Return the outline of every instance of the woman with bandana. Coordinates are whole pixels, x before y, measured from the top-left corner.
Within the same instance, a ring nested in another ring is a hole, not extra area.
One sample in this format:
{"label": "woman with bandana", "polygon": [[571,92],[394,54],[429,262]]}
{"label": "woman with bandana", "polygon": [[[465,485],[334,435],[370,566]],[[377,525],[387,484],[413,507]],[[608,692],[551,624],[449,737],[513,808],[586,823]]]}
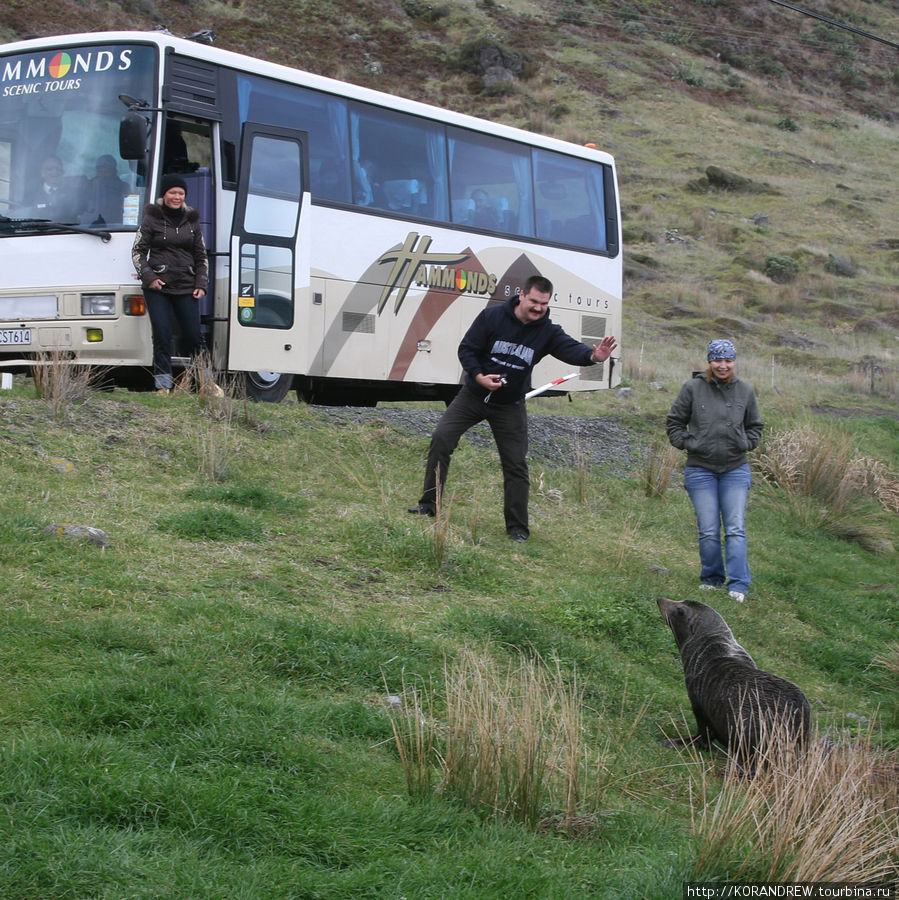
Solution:
{"label": "woman with bandana", "polygon": [[746,453],[758,447],[763,427],[755,395],[751,387],[735,376],[736,347],[729,339],[712,340],[707,347],[708,368],[696,373],[682,387],[667,416],[666,429],[671,445],[687,452],[683,483],[693,504],[698,526],[700,562],[700,589],[726,587],[732,600],[744,602],[751,579],[747,556],[745,509],[752,478]]}

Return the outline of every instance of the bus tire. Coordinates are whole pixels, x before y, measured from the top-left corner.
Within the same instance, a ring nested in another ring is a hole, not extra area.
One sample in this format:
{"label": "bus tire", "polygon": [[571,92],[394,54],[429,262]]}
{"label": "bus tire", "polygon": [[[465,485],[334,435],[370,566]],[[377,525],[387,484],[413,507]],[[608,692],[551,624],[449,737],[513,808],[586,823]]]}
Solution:
{"label": "bus tire", "polygon": [[293,384],[294,375],[263,371],[244,372],[244,388],[247,398],[255,401],[275,403],[280,402],[286,397]]}

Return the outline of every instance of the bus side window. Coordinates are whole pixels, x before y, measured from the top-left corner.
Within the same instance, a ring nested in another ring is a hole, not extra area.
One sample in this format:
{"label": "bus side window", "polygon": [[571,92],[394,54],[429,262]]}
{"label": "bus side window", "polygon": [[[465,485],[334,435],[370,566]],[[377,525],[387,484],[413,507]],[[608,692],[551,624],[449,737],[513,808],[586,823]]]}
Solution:
{"label": "bus side window", "polygon": [[528,150],[510,141],[451,127],[448,131],[449,139],[449,157],[452,161],[450,173],[451,192],[453,197],[452,221],[488,230],[528,236],[534,234],[531,154]]}
{"label": "bus side window", "polygon": [[475,205],[473,200],[469,197],[461,197],[453,200],[452,209],[452,221],[457,224],[472,224],[473,220]]}
{"label": "bus side window", "polygon": [[[535,150],[537,194],[538,237],[571,245],[602,251],[607,250],[607,238],[605,230],[606,210],[606,199],[602,168],[583,160],[564,156],[551,151]],[[547,230],[546,217],[551,220]]]}
{"label": "bus side window", "polygon": [[536,210],[537,238],[546,239],[550,238],[551,220],[551,216],[549,210],[543,207],[538,206]]}
{"label": "bus side window", "polygon": [[351,104],[348,134],[352,161],[364,172],[369,190],[359,190],[354,200],[364,205],[394,211],[403,215],[417,216],[426,215],[442,219],[447,216],[446,148],[442,126],[408,115],[358,104]]}

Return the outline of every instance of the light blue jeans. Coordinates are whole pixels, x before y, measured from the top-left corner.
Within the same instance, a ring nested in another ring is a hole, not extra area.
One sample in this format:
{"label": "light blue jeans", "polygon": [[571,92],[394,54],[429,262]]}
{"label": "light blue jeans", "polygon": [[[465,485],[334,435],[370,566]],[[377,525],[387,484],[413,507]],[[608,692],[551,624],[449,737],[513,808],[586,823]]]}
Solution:
{"label": "light blue jeans", "polygon": [[[731,590],[747,593],[751,578],[747,557],[747,542],[745,528],[745,509],[751,482],[750,467],[748,463],[724,473],[716,473],[702,467],[686,466],[684,476],[684,486],[690,496],[697,518],[701,568],[700,581],[715,586],[725,584]],[[724,555],[722,551],[721,527],[724,531]]]}

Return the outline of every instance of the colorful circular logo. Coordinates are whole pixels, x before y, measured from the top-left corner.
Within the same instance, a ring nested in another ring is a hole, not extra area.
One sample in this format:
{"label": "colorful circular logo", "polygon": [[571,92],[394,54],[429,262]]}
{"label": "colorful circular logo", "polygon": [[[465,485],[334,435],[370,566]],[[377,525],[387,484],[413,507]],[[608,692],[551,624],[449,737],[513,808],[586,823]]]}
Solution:
{"label": "colorful circular logo", "polygon": [[468,279],[467,273],[464,270],[460,269],[456,271],[456,286],[459,291],[463,291],[467,285]]}
{"label": "colorful circular logo", "polygon": [[52,78],[56,79],[61,78],[67,75],[71,68],[72,62],[70,55],[65,52],[59,52],[52,57],[49,66],[49,73]]}

